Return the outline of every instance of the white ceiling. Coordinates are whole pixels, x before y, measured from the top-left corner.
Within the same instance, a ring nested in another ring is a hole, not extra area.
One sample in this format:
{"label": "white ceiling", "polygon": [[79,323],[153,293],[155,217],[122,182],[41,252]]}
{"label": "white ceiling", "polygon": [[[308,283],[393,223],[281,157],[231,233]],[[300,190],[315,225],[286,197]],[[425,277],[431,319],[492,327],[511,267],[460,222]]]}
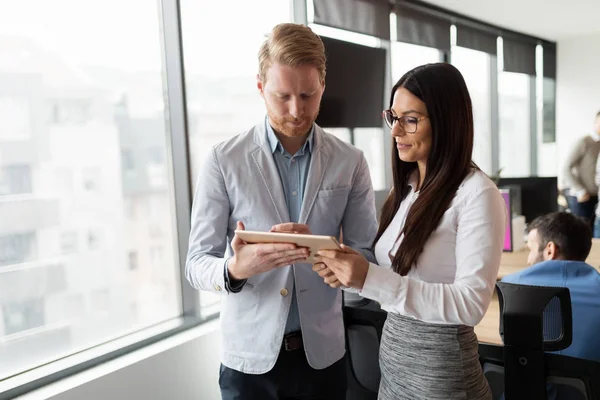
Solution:
{"label": "white ceiling", "polygon": [[505,28],[550,40],[557,40],[569,37],[600,33],[600,0],[459,0],[424,0],[428,3]]}

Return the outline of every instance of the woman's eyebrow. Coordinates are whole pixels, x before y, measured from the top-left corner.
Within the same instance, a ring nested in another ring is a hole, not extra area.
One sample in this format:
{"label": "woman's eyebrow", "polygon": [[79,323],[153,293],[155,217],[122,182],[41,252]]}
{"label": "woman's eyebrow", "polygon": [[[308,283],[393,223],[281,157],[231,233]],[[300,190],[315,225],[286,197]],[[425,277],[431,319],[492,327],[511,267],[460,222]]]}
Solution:
{"label": "woman's eyebrow", "polygon": [[417,113],[416,114],[424,115],[425,114],[417,110],[410,109],[410,110],[405,111],[401,114],[405,115]]}
{"label": "woman's eyebrow", "polygon": [[[407,110],[403,112],[402,111],[401,115],[415,114],[425,115],[424,113],[416,110],[410,109],[411,110]],[[400,113],[397,113],[393,108],[389,110],[391,110],[393,114],[397,116],[400,115]]]}

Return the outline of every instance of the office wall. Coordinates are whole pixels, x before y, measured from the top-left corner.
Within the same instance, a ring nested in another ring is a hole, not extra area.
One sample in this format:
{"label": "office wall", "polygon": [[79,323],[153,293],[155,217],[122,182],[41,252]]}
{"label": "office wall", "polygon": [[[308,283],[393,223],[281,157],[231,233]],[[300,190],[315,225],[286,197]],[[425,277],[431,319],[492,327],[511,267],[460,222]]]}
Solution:
{"label": "office wall", "polygon": [[557,119],[557,147],[558,161],[561,166],[574,140],[592,131],[595,114],[600,110],[600,33],[597,34],[558,40],[557,87],[557,103],[556,107]]}
{"label": "office wall", "polygon": [[50,398],[54,400],[129,400],[133,399],[156,400],[176,399],[181,400],[216,400],[220,399],[218,383],[218,376],[220,353],[220,333],[217,329],[193,340],[114,372]]}

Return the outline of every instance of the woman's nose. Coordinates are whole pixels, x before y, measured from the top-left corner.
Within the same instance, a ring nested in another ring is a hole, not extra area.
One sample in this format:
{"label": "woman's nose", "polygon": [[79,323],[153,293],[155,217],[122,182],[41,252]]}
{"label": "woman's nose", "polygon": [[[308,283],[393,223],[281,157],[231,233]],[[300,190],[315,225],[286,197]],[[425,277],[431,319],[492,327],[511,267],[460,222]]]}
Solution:
{"label": "woman's nose", "polygon": [[391,131],[391,136],[394,137],[407,135],[401,127],[399,122],[396,122],[392,127]]}

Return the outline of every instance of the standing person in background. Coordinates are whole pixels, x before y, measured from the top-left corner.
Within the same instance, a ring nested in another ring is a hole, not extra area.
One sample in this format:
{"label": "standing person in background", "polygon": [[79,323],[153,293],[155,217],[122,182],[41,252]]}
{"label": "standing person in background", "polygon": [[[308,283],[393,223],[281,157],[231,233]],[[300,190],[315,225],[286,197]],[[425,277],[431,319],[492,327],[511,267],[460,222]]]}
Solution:
{"label": "standing person in background", "polygon": [[[593,236],[595,238],[600,238],[600,211],[596,205],[596,214],[595,212],[596,218],[594,223]],[[595,183],[600,193],[600,164],[597,157],[595,177]],[[600,136],[600,111],[596,114],[595,127],[596,136]]]}
{"label": "standing person in background", "polygon": [[598,202],[598,186],[596,183],[596,167],[598,155],[600,151],[600,112],[596,116],[595,129],[593,133],[578,139],[568,156],[565,163],[563,173],[568,185],[570,189],[566,197],[570,209],[573,214],[587,219],[590,223],[590,227],[594,227],[595,209]]}

